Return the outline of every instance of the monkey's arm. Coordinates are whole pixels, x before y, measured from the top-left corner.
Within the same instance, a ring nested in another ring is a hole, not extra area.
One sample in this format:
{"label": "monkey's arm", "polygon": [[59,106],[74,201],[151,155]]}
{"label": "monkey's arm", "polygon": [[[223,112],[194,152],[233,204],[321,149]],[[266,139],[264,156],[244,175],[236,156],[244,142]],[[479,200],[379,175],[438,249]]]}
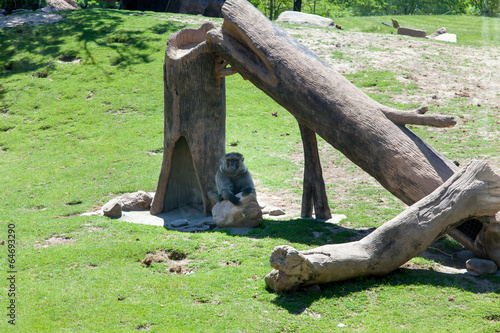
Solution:
{"label": "monkey's arm", "polygon": [[218,171],[216,175],[216,180],[217,190],[219,194],[224,200],[228,200],[234,204],[234,205],[238,205],[240,203],[240,199],[234,195],[234,187],[233,183],[229,177],[225,175]]}
{"label": "monkey's arm", "polygon": [[250,173],[249,173],[247,169],[246,172],[241,175],[238,180],[235,187],[235,192],[242,192],[242,196],[246,196],[252,193],[256,195],[255,188],[255,187]]}
{"label": "monkey's arm", "polygon": [[242,192],[241,190],[243,196],[246,196],[252,193],[254,194],[256,193],[255,189],[251,186],[246,186],[242,188]]}

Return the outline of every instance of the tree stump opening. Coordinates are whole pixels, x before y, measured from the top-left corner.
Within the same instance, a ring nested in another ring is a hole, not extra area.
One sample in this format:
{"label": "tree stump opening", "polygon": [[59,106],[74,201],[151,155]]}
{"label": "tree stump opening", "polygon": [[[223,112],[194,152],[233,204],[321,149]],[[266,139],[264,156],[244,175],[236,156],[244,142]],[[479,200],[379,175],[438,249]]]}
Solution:
{"label": "tree stump opening", "polygon": [[217,70],[220,66],[220,60],[205,43],[205,34],[216,26],[208,22],[197,29],[186,28],[170,36],[167,43],[164,67],[164,154],[156,193],[151,209],[151,214],[165,213],[186,205],[197,207],[204,216],[211,215],[211,204],[207,193],[215,188],[215,174],[221,157],[225,155],[225,129],[226,111],[224,78]]}
{"label": "tree stump opening", "polygon": [[200,211],[203,211],[203,197],[199,183],[193,163],[193,160],[187,140],[184,136],[181,136],[177,142],[175,143],[169,182],[167,187],[163,204],[163,211],[168,212],[184,205],[190,206]]}

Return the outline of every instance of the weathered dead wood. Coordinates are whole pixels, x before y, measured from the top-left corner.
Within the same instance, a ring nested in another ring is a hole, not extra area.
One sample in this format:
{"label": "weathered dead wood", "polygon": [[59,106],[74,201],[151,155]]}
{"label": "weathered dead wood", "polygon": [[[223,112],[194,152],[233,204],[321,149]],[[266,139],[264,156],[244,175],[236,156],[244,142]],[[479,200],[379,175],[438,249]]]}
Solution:
{"label": "weathered dead wood", "polygon": [[151,209],[152,214],[171,211],[184,205],[190,205],[199,209],[206,215],[210,215],[211,205],[207,193],[215,188],[215,175],[219,160],[225,153],[225,88],[223,76],[216,69],[221,70],[221,62],[204,41],[206,32],[215,27],[212,23],[205,23],[198,29],[184,29],[170,36],[167,43],[164,68],[164,97],[165,101],[164,136],[164,155],[157,190]]}
{"label": "weathered dead wood", "polygon": [[[207,35],[207,42],[213,50],[227,61],[232,68],[267,94],[294,115],[300,124],[315,132],[374,178],[386,189],[408,205],[412,204],[426,196],[460,169],[403,125],[416,124],[451,127],[455,122],[451,116],[425,115],[426,107],[412,111],[402,111],[387,107],[373,100],[300,43],[264,16],[246,0],[227,0],[222,10],[224,18],[222,28],[211,30]],[[481,257],[490,256],[489,251],[475,234],[469,235],[459,230],[451,230],[450,235]],[[483,229],[488,225],[482,219]]]}
{"label": "weathered dead wood", "polygon": [[459,171],[429,195],[408,208],[399,215],[359,241],[349,243],[321,246],[311,250],[299,251],[287,245],[275,247],[270,259],[271,266],[276,268],[265,277],[266,285],[278,292],[287,291],[302,285],[333,282],[368,275],[384,275],[394,270],[429,247],[432,243],[451,229],[473,217],[494,216],[500,209],[500,177],[485,162],[473,161],[463,170]]}
{"label": "weathered dead wood", "polygon": [[403,111],[394,109],[390,109],[382,110],[385,116],[396,124],[401,125],[413,124],[414,125],[420,125],[438,127],[450,127],[456,125],[456,121],[453,116],[439,115],[424,115],[428,111],[428,107],[421,107],[411,111]]}
{"label": "weathered dead wood", "polygon": [[249,3],[243,0],[228,0],[223,7],[224,22],[221,30],[215,29],[208,32],[207,41],[214,51],[227,60],[231,67],[267,94],[293,114],[299,122],[315,132],[378,180],[385,188],[408,204],[412,204],[430,193],[446,179],[450,177],[458,168],[435,151],[408,129],[390,120],[387,115],[400,115],[403,111],[398,112],[373,100],[318,57],[265,17]]}
{"label": "weathered dead wood", "polygon": [[317,144],[316,133],[303,125],[299,123],[299,127],[301,134],[303,144],[304,156],[304,169],[303,188],[301,212],[301,217],[306,218],[312,217],[313,206],[314,204],[315,218],[318,219],[327,219],[331,218],[331,214],[326,193],[325,185],[323,177],[320,159]]}

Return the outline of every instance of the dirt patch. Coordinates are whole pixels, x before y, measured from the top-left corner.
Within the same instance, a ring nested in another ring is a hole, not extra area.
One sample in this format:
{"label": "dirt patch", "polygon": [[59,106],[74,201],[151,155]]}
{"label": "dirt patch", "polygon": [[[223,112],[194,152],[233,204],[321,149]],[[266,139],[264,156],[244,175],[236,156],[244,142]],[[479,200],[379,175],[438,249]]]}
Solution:
{"label": "dirt patch", "polygon": [[[174,274],[180,275],[184,275],[192,273],[192,269],[188,268],[189,261],[186,254],[182,252],[175,250],[157,250],[147,254],[145,258],[140,262],[149,268],[156,268],[157,271],[161,273],[166,273],[167,271]],[[163,263],[165,269],[158,269],[155,264],[159,263]]]}
{"label": "dirt patch", "polygon": [[34,246],[36,248],[43,248],[51,246],[56,246],[66,244],[71,244],[76,242],[77,240],[70,237],[60,236],[54,236],[56,235],[52,236],[48,239],[43,242],[36,242]]}
{"label": "dirt patch", "polygon": [[224,261],[220,263],[220,265],[225,267],[229,266],[234,267],[242,265],[240,261],[229,260],[231,261]]}

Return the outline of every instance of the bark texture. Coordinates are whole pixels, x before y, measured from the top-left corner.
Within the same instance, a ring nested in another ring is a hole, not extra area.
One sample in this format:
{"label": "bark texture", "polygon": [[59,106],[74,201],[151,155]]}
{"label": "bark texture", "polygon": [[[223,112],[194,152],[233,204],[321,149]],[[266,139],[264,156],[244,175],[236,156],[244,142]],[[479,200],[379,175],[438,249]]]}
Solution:
{"label": "bark texture", "polygon": [[304,156],[304,167],[303,190],[301,212],[301,217],[306,218],[312,217],[313,209],[314,206],[315,218],[318,219],[328,219],[332,217],[328,203],[321,165],[317,144],[316,133],[305,126],[299,123],[299,127],[301,134],[303,144]]}
{"label": "bark texture", "polygon": [[306,251],[298,251],[288,245],[275,247],[270,259],[271,266],[276,268],[265,277],[266,285],[278,292],[291,290],[301,285],[333,282],[366,275],[384,275],[394,270],[429,247],[433,242],[450,230],[472,217],[493,216],[500,210],[500,177],[485,162],[473,161],[463,170],[458,172],[428,196],[408,208],[392,220],[384,224],[362,240],[349,243],[322,246]]}
{"label": "bark texture", "polygon": [[267,94],[293,114],[299,122],[319,135],[367,172],[376,178],[389,191],[408,204],[412,204],[430,193],[459,168],[439,154],[404,126],[395,123],[388,118],[385,113],[392,115],[405,115],[402,111],[391,109],[374,101],[313,53],[276,25],[267,19],[249,3],[243,0],[228,0],[223,7],[224,22],[221,30],[212,30],[207,35],[208,44],[220,55],[230,63],[231,67]]}
{"label": "bark texture", "polygon": [[[231,67],[294,115],[300,124],[319,135],[374,178],[386,189],[408,205],[412,204],[425,197],[460,169],[408,129],[404,124],[414,124],[445,127],[455,125],[454,117],[425,114],[428,109],[424,107],[411,111],[401,111],[384,106],[370,98],[321,59],[272,22],[245,0],[227,0],[222,9],[224,20],[222,28],[208,31],[207,42],[212,49],[229,63]],[[488,229],[469,233],[452,229],[449,234],[481,257],[491,256],[492,248],[500,245],[480,243],[487,238],[476,237],[480,232],[490,233],[489,239],[500,238],[500,229]],[[488,223],[480,219],[481,228],[488,228]]]}
{"label": "bark texture", "polygon": [[207,193],[215,188],[215,174],[221,157],[225,155],[225,87],[224,78],[216,74],[216,62],[218,58],[206,44],[205,35],[208,30],[216,27],[211,23],[205,23],[198,29],[184,29],[170,36],[167,43],[164,67],[164,101],[165,105],[164,132],[164,155],[156,193],[151,209],[152,214],[170,211],[184,205],[191,205],[201,210],[206,215],[210,215],[211,205]]}

